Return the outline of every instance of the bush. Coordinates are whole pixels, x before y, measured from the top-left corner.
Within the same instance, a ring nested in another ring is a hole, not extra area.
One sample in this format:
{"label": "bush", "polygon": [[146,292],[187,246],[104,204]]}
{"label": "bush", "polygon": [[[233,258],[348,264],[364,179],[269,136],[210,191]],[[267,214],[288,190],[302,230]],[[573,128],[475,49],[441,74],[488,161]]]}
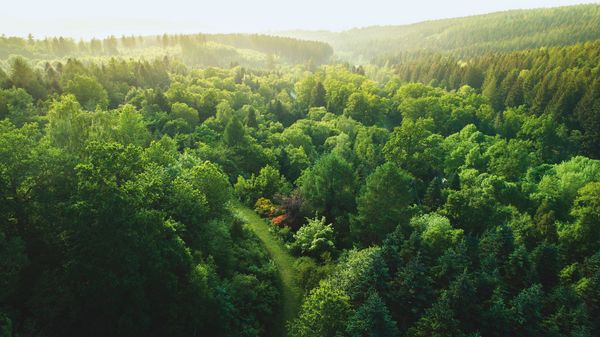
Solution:
{"label": "bush", "polygon": [[263,197],[261,197],[256,201],[254,210],[261,216],[270,218],[276,214],[277,208],[270,200]]}
{"label": "bush", "polygon": [[304,291],[306,295],[313,289],[317,287],[320,281],[326,278],[331,272],[334,267],[328,260],[326,264],[320,265],[312,258],[304,256],[297,259],[294,266],[296,268],[298,277],[297,281]]}
{"label": "bush", "polygon": [[241,201],[248,205],[253,205],[260,197],[271,199],[277,194],[288,194],[292,188],[285,178],[281,175],[277,169],[268,165],[261,169],[258,176],[252,175],[248,180],[240,176],[234,186],[235,190]]}
{"label": "bush", "polygon": [[335,249],[334,242],[334,232],[332,224],[325,224],[325,217],[321,218],[309,219],[307,224],[299,229],[297,233],[294,236],[294,242],[291,246],[291,249],[298,254],[303,254],[318,257],[327,252],[331,252]]}

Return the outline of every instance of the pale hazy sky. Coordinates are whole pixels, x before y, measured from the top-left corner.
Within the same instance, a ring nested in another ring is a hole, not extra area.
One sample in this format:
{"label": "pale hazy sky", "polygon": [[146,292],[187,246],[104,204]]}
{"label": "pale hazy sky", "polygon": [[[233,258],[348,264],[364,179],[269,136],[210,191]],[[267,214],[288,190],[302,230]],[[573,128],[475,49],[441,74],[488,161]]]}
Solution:
{"label": "pale hazy sky", "polygon": [[509,9],[547,7],[599,1],[571,0],[481,0],[477,1],[457,0],[296,0],[218,0],[214,1],[160,0],[0,0],[0,34],[24,36],[31,32],[35,37],[63,35],[77,38],[84,37],[115,35],[205,32],[264,32],[297,29],[312,29],[340,30],[373,25],[405,24],[426,20],[479,14]]}

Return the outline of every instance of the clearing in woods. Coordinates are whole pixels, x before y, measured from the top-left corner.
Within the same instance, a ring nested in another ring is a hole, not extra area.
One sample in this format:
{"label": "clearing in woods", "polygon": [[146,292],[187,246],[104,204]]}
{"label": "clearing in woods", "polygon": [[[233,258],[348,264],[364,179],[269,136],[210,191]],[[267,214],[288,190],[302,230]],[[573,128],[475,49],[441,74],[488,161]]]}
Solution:
{"label": "clearing in woods", "polygon": [[269,224],[256,213],[252,210],[240,204],[235,203],[232,207],[233,213],[247,224],[251,230],[255,233],[262,242],[276,265],[281,283],[282,289],[282,321],[279,327],[278,333],[273,334],[276,336],[283,336],[287,335],[286,323],[296,317],[301,303],[302,292],[296,281],[296,270],[294,266],[295,258],[291,256],[287,249],[282,242],[272,235],[269,229]]}

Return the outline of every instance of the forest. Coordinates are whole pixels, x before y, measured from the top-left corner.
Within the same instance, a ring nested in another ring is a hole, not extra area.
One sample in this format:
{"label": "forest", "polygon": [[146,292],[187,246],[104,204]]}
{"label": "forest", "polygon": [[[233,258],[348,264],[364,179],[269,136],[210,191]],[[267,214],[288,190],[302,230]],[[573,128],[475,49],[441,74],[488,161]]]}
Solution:
{"label": "forest", "polygon": [[113,57],[153,59],[176,56],[179,60],[192,67],[229,67],[233,64],[249,66],[258,68],[273,67],[278,64],[310,63],[317,65],[327,62],[333,53],[333,49],[327,43],[283,37],[255,34],[189,34],[149,36],[109,36],[102,39],[78,40],[62,37],[48,37],[36,40],[31,34],[26,38],[0,36],[0,59],[4,60],[16,55],[36,60],[50,60],[68,57],[89,60],[95,60]]}
{"label": "forest", "polygon": [[329,43],[339,55],[353,62],[368,63],[375,59],[401,54],[405,58],[414,58],[431,52],[467,58],[491,52],[503,52],[534,48],[558,46],[600,39],[600,5],[596,3],[571,6],[522,10],[512,10],[466,17],[425,21],[409,25],[391,26],[374,26],[352,29],[339,32],[294,30],[281,32],[280,35]]}
{"label": "forest", "polygon": [[[336,44],[265,35],[213,34],[110,37],[77,42],[68,38],[0,37],[0,336],[24,336],[417,337],[537,336],[600,336],[600,39],[600,5],[577,6],[490,14],[495,20],[477,16],[415,25],[436,34],[456,29],[455,40],[403,52],[405,39],[420,39],[410,34],[379,32],[396,27],[372,28],[386,52],[370,48],[372,60],[361,65],[344,61],[348,51]],[[498,34],[470,34],[484,20]],[[545,33],[537,23],[551,24],[558,28]],[[505,25],[508,16],[522,24]]]}

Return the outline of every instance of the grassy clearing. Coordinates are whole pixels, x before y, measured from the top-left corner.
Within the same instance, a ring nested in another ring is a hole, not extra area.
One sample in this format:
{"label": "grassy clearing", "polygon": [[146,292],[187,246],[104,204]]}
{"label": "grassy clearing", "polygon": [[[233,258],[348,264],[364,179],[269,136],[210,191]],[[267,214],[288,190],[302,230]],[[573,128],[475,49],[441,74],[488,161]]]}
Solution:
{"label": "grassy clearing", "polygon": [[272,235],[269,230],[269,224],[256,213],[252,210],[240,204],[234,204],[231,209],[238,217],[244,221],[263,243],[274,262],[278,270],[282,288],[282,320],[278,336],[282,336],[286,335],[285,324],[297,316],[301,301],[302,293],[296,281],[296,271],[294,267],[295,259],[290,254],[282,242]]}

